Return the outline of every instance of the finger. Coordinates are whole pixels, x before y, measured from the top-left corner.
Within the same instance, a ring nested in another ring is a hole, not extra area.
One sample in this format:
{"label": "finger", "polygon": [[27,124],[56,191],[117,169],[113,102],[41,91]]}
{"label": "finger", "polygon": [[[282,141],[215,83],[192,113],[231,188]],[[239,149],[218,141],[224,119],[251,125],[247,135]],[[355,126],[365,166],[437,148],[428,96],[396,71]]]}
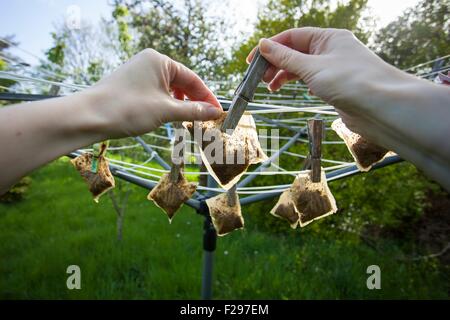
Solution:
{"label": "finger", "polygon": [[178,90],[184,93],[190,100],[195,101],[203,101],[211,104],[222,110],[221,106],[214,94],[194,72],[180,63],[171,60],[169,67],[170,77],[170,85],[174,90]]}
{"label": "finger", "polygon": [[210,103],[198,101],[182,101],[174,99],[173,105],[168,115],[168,119],[165,121],[204,121],[216,119],[223,113],[223,111]]}
{"label": "finger", "polygon": [[262,78],[265,83],[270,83],[275,76],[279,71],[279,69],[271,65],[270,65]]}
{"label": "finger", "polygon": [[[265,83],[270,83],[271,81],[278,72],[280,70],[272,65],[269,65],[269,66],[264,75],[262,79]],[[254,47],[251,52],[247,58],[247,63],[250,63],[253,58],[255,50],[259,47]],[[249,59],[251,60],[248,60]]]}
{"label": "finger", "polygon": [[315,40],[322,35],[325,29],[313,27],[305,27],[301,28],[290,29],[280,33],[270,38],[270,40],[277,42],[286,46],[292,49],[299,51],[303,53],[311,54],[311,44],[314,38]]}
{"label": "finger", "polygon": [[[325,32],[323,28],[307,27],[291,29],[289,29],[269,38],[271,40],[280,43],[293,49],[305,53],[311,54],[312,52],[311,44],[314,39],[318,38]],[[247,63],[250,63],[258,46],[256,46],[250,52],[246,59]]]}
{"label": "finger", "polygon": [[185,96],[183,92],[180,89],[174,88],[173,93],[173,95],[175,99],[184,101],[185,100]]}
{"label": "finger", "polygon": [[260,44],[260,51],[263,56],[273,65],[281,70],[285,70],[296,75],[302,79],[304,75],[308,70],[308,66],[312,65],[313,60],[318,58],[316,56],[304,54],[298,51],[292,49],[286,46],[270,40],[266,39],[261,39]]}
{"label": "finger", "polygon": [[278,72],[271,82],[270,82],[268,86],[269,90],[273,92],[277,91],[287,82],[300,79],[296,74],[290,73],[284,70],[283,70],[279,72]]}
{"label": "finger", "polygon": [[249,65],[253,59],[253,57],[257,48],[259,47],[257,46],[255,47],[254,47],[248,55],[246,59],[246,61]]}

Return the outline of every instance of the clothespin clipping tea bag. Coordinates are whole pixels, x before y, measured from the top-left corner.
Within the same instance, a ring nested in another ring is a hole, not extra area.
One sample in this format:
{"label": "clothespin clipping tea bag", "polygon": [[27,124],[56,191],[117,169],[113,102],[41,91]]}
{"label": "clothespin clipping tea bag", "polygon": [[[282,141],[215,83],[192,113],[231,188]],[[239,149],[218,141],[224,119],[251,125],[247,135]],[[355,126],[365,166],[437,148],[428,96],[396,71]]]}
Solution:
{"label": "clothespin clipping tea bag", "polygon": [[291,227],[294,229],[298,227],[300,217],[299,213],[296,207],[292,198],[292,194],[290,188],[282,193],[277,203],[274,207],[270,212],[273,215],[280,218],[285,219],[289,222]]}
{"label": "clothespin clipping tea bag", "polygon": [[338,210],[336,204],[334,197],[328,187],[325,174],[323,170],[321,172],[321,178],[319,182],[313,182],[311,178],[311,172],[309,169],[298,174],[290,189],[291,197],[295,207],[299,214],[299,222],[301,227],[303,227],[315,220],[325,217],[334,213]]}
{"label": "clothespin clipping tea bag", "polygon": [[115,187],[115,180],[109,169],[109,161],[104,157],[108,146],[107,142],[101,142],[99,151],[94,150],[94,153],[85,153],[71,160],[72,163],[83,178],[87,182],[90,191],[94,197],[94,201],[98,203],[99,197],[109,190]]}
{"label": "clothespin clipping tea bag", "polygon": [[226,132],[221,132],[221,127],[226,117],[227,113],[224,112],[222,116],[218,119],[210,121],[198,122],[186,122],[183,124],[189,131],[196,141],[199,147],[201,157],[207,169],[221,187],[227,190],[237,183],[250,165],[262,162],[267,158],[260,145],[257,134],[255,122],[251,114],[246,113],[241,117],[237,126],[234,130],[231,135]]}
{"label": "clothespin clipping tea bag", "polygon": [[320,165],[321,161],[321,147],[323,131],[323,120],[319,119],[308,119],[309,154],[305,162],[303,169],[311,168],[311,170],[304,170],[298,174],[290,188],[281,194],[278,202],[272,210],[271,213],[276,216],[284,218],[288,220],[292,228],[296,228],[298,223],[303,227],[315,220],[332,214],[336,212],[337,208],[335,200],[328,187],[325,174]]}
{"label": "clothespin clipping tea bag", "polygon": [[163,175],[155,188],[153,188],[147,196],[148,200],[152,200],[156,205],[165,211],[169,219],[170,223],[173,217],[183,204],[186,201],[192,197],[196,190],[196,183],[188,182],[183,173],[184,164],[183,160],[184,154],[184,128],[182,128],[180,123],[174,123],[174,125],[176,136],[172,152],[172,162],[171,171],[167,174]]}
{"label": "clothespin clipping tea bag", "polygon": [[372,143],[358,134],[353,132],[346,127],[341,118],[337,118],[332,124],[332,128],[345,143],[349,151],[355,160],[356,164],[360,171],[369,171],[373,165],[383,160],[387,156],[390,151],[373,143]]}
{"label": "clothespin clipping tea bag", "polygon": [[240,203],[237,195],[234,188],[227,192],[216,196],[206,200],[206,203],[209,209],[209,211],[215,230],[216,228],[217,235],[223,236],[235,230],[240,229],[244,227],[244,220],[242,216]]}
{"label": "clothespin clipping tea bag", "polygon": [[271,211],[271,214],[277,217],[285,219],[289,222],[292,228],[297,228],[298,224],[303,227],[314,221],[332,214],[336,212],[337,208],[335,199],[328,187],[324,171],[321,172],[321,178],[319,182],[313,182],[311,178],[311,170],[306,170],[299,173],[290,188],[282,193],[277,203]]}

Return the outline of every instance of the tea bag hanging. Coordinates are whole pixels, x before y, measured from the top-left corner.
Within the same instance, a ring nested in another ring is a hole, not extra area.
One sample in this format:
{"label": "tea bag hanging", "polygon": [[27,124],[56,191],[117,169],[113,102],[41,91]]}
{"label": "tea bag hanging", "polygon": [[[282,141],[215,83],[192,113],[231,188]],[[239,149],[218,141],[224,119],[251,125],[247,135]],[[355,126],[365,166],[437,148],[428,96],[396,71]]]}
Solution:
{"label": "tea bag hanging", "polygon": [[336,212],[337,208],[335,200],[327,184],[325,173],[321,171],[321,178],[319,182],[314,182],[312,179],[311,171],[308,170],[301,173],[297,176],[292,185],[290,191],[291,189],[292,200],[299,214],[300,219],[299,220],[300,226],[303,227],[315,220],[328,216]]}
{"label": "tea bag hanging", "polygon": [[305,164],[312,169],[299,173],[291,187],[291,192],[293,201],[296,208],[299,213],[300,218],[299,223],[302,228],[313,221],[335,213],[337,210],[336,202],[328,187],[325,173],[321,167],[321,147],[324,130],[323,121],[319,119],[310,119],[308,122],[308,133],[310,153],[309,161]]}
{"label": "tea bag hanging", "polygon": [[94,145],[94,153],[87,152],[71,160],[72,163],[88,185],[89,189],[93,196],[95,202],[98,202],[100,196],[115,186],[115,180],[109,169],[109,163],[105,156],[108,145],[108,141],[106,141],[101,143],[97,149],[98,144]]}
{"label": "tea bag hanging", "polygon": [[[180,123],[174,123],[176,137],[172,151],[172,164],[170,172],[163,175],[155,188],[152,189],[148,195],[148,199],[153,201],[159,207],[164,210],[168,217],[170,222],[175,214],[185,201],[191,198],[196,190],[196,184],[187,181],[183,172],[184,163],[183,159],[184,155],[184,145],[179,145],[184,143],[184,131]],[[177,155],[177,149],[179,152]]]}
{"label": "tea bag hanging", "polygon": [[212,221],[218,235],[221,236],[225,235],[235,230],[240,229],[244,227],[244,220],[242,216],[240,203],[238,196],[236,192],[236,185],[235,185],[225,193],[220,194],[216,196],[206,200],[206,204],[207,204]]}
{"label": "tea bag hanging", "polygon": [[289,222],[291,227],[294,229],[298,227],[300,218],[299,213],[293,201],[291,191],[290,189],[286,189],[281,195],[277,203],[270,212],[273,215],[279,218],[285,219]]}
{"label": "tea bag hanging", "polygon": [[328,187],[325,174],[321,167],[321,146],[323,131],[323,121],[319,119],[308,119],[309,155],[305,161],[304,170],[297,175],[291,187],[282,193],[278,202],[271,212],[274,215],[287,219],[293,228],[297,228],[297,222],[302,227],[316,220],[336,212],[337,208],[335,200]]}
{"label": "tea bag hanging", "polygon": [[373,143],[372,143],[358,134],[353,132],[346,127],[341,118],[337,118],[332,124],[332,128],[345,143],[349,151],[355,160],[356,164],[360,171],[369,171],[373,165],[383,160],[387,156],[390,151]]}
{"label": "tea bag hanging", "polygon": [[236,127],[230,135],[229,132],[222,132],[221,128],[227,114],[224,112],[220,118],[216,120],[190,123],[185,121],[184,125],[194,137],[199,147],[202,160],[210,174],[218,183],[223,188],[227,190],[237,183],[250,165],[262,162],[267,158],[260,145],[257,134],[256,125],[252,116],[246,113],[241,117]]}

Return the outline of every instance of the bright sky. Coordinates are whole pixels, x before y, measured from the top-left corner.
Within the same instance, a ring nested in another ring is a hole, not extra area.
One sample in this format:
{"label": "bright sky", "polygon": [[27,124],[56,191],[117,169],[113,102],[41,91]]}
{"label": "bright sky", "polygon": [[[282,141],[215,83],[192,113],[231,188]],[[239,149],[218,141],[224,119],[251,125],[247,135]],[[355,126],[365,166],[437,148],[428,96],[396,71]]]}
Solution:
{"label": "bright sky", "polygon": [[[108,4],[108,0],[0,0],[0,37],[11,34],[16,34],[16,40],[20,42],[21,47],[41,57],[43,51],[51,46],[52,42],[50,34],[54,29],[52,24],[56,21],[63,21],[68,9],[72,5],[77,5],[81,10],[81,19],[90,20],[95,24],[102,16],[110,18],[111,8]],[[258,6],[263,5],[268,0],[230,0],[228,5],[219,5],[223,2],[215,0],[225,13],[236,20],[235,31],[251,31],[252,25],[256,18]],[[378,18],[378,27],[385,26],[407,8],[416,4],[419,0],[369,0],[369,4],[372,8],[373,15]],[[27,55],[17,52],[22,58],[31,63],[37,62]]]}

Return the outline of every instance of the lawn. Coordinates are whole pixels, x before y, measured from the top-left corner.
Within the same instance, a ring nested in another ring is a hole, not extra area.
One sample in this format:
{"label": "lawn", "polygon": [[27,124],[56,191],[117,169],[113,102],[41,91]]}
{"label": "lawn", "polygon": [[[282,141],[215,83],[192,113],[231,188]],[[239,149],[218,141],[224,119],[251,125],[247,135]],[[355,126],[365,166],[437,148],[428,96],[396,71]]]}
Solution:
{"label": "lawn", "polygon": [[[202,231],[203,219],[186,205],[170,224],[164,214],[145,197],[149,191],[133,186],[125,218],[123,241],[116,241],[116,216],[109,198],[105,195],[98,204],[94,203],[84,183],[64,157],[33,173],[33,183],[24,201],[10,205],[0,204],[0,298],[7,299],[195,299],[200,297],[202,257]],[[258,230],[252,222],[252,212],[243,207],[247,228],[218,239],[215,262],[213,295],[218,299],[343,299],[417,298],[421,299],[448,298],[446,275],[441,271],[438,260],[402,261],[397,258],[401,255],[400,245],[387,241],[381,245],[383,252],[376,251],[350,234],[337,234],[333,237],[316,235],[298,229],[279,235]],[[81,290],[68,290],[66,286],[66,268],[73,263],[81,267]],[[381,290],[368,290],[366,286],[367,267],[374,264],[381,267]],[[268,214],[266,219],[276,219]]]}

